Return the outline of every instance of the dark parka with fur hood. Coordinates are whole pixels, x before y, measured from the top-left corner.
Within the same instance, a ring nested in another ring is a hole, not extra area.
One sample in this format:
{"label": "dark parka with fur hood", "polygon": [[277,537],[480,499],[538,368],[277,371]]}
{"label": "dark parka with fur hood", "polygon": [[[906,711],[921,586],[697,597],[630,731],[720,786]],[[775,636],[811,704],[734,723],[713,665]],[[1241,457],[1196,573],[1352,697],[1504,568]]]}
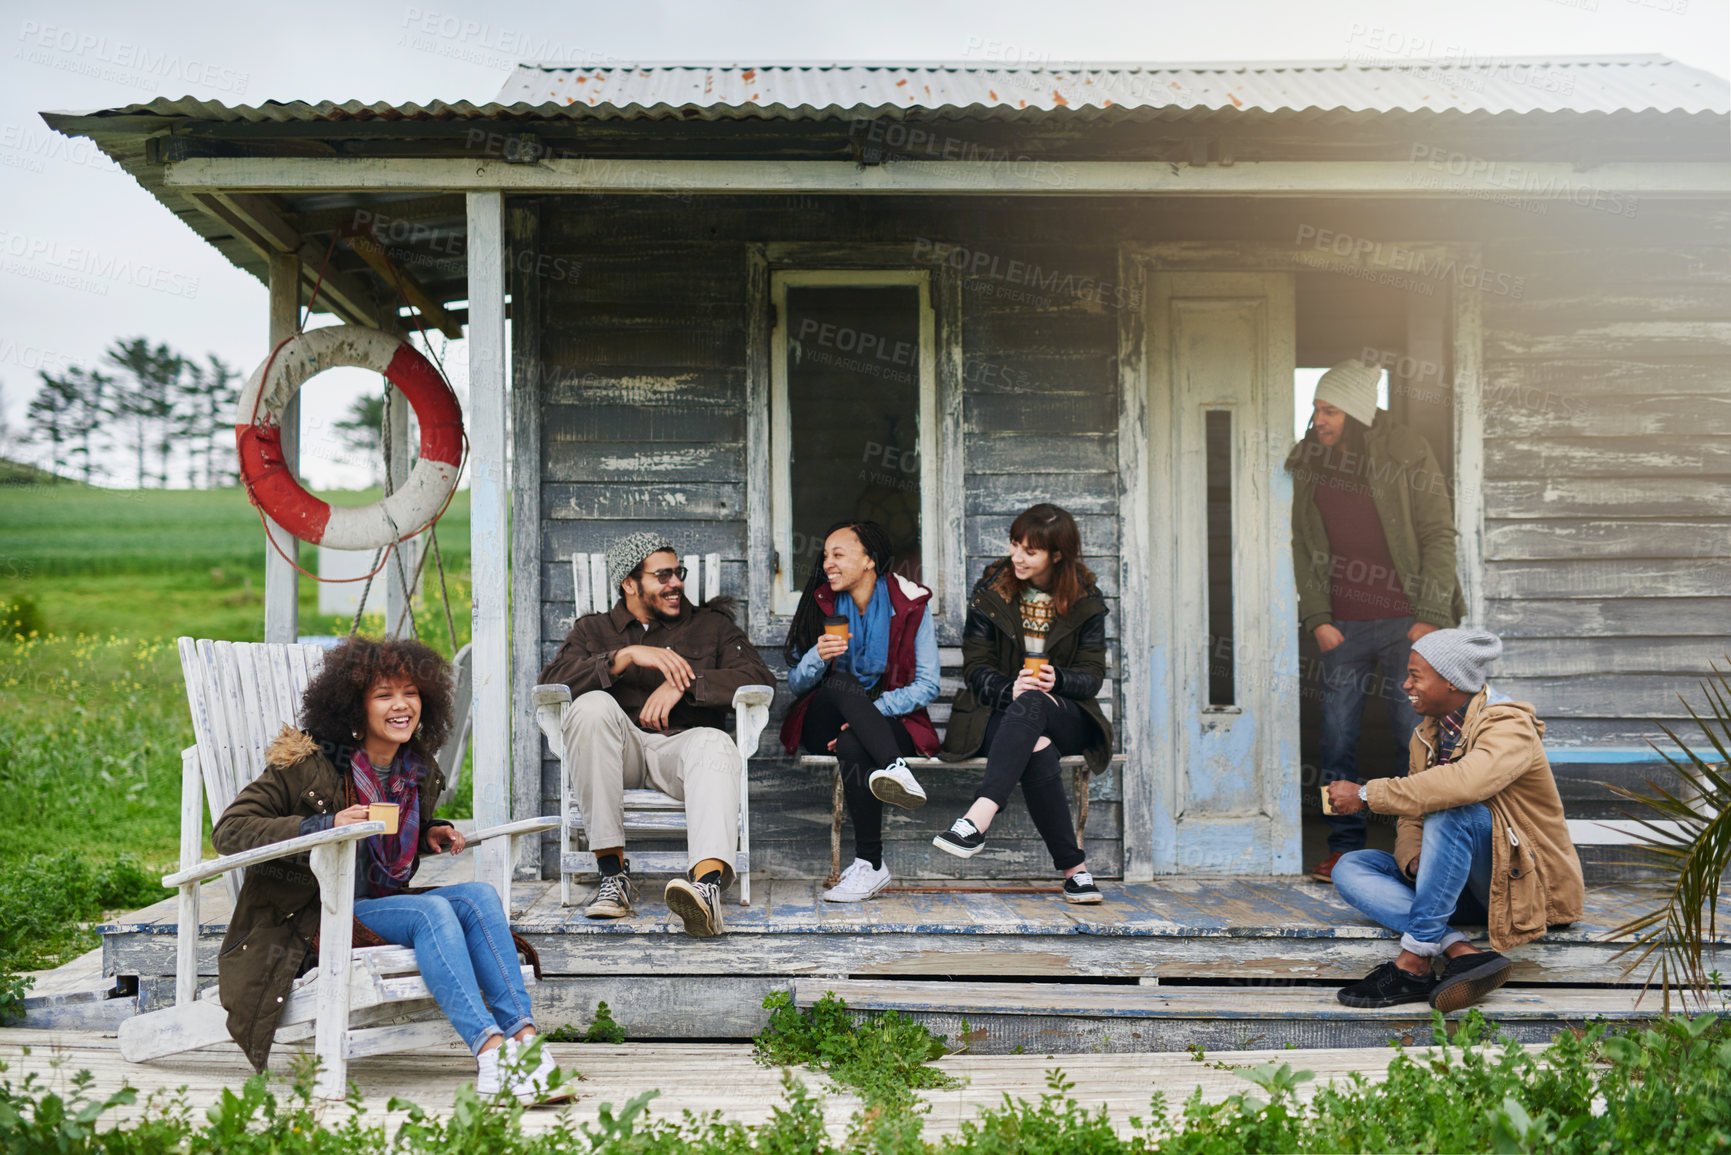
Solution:
{"label": "dark parka with fur hood", "polygon": [[[986,728],[994,709],[1007,709],[1015,676],[1022,668],[1025,655],[1020,613],[993,586],[1008,564],[1007,558],[988,566],[974,587],[965,621],[963,643],[963,687],[956,695],[939,757],[951,762],[976,756],[984,745]],[[1056,693],[1072,699],[1097,726],[1097,740],[1082,753],[1090,772],[1099,773],[1111,763],[1114,731],[1096,700],[1106,672],[1105,616],[1110,610],[1096,588],[1090,585],[1068,611],[1054,620],[1045,640],[1045,654],[1057,673]]]}
{"label": "dark parka with fur hood", "polygon": [[[264,1070],[287,995],[306,964],[316,966],[316,957],[308,960],[308,947],[320,927],[318,888],[305,853],[249,867],[218,956],[220,1004],[228,1011],[228,1031],[257,1070]],[[217,822],[211,837],[218,854],[231,854],[299,837],[304,818],[335,813],[346,806],[346,774],[339,774],[325,750],[308,733],[286,726],[268,749],[264,773],[240,791]],[[445,775],[428,759],[429,772],[419,788],[423,806],[443,795]],[[415,862],[428,850],[426,831],[449,822],[423,817],[421,842]]]}

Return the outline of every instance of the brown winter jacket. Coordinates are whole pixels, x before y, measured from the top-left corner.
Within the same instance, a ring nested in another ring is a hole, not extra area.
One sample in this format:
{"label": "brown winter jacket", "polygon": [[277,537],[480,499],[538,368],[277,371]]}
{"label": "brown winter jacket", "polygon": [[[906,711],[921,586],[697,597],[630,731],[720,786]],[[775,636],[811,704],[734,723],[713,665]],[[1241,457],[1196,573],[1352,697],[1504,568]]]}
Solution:
{"label": "brown winter jacket", "polygon": [[[317,965],[306,957],[321,920],[318,887],[305,854],[249,866],[218,956],[219,991],[230,1034],[257,1070],[264,1070],[286,998],[304,963]],[[211,837],[218,854],[231,854],[299,837],[304,818],[335,813],[345,806],[346,782],[320,745],[307,733],[286,726],[268,749],[266,770],[238,794],[217,821]],[[445,784],[443,772],[429,762],[430,772],[419,788],[423,805],[442,796]],[[414,865],[428,851],[426,832],[448,821],[423,817],[421,843]]]}
{"label": "brown winter jacket", "polygon": [[1421,853],[1424,814],[1478,802],[1487,803],[1493,819],[1492,868],[1488,906],[1489,942],[1499,952],[1540,937],[1551,926],[1570,924],[1582,916],[1585,890],[1581,866],[1567,829],[1563,807],[1542,743],[1545,727],[1531,705],[1494,694],[1487,685],[1467,704],[1457,756],[1447,764],[1433,765],[1438,719],[1424,718],[1411,737],[1408,777],[1372,779],[1366,787],[1370,810],[1399,816],[1394,857],[1410,878],[1412,865]]}
{"label": "brown winter jacket", "polygon": [[735,692],[745,685],[773,685],[776,680],[743,630],[736,624],[727,609],[711,601],[696,607],[682,597],[680,616],[670,623],[655,619],[645,628],[619,600],[609,612],[588,614],[577,621],[556,655],[539,676],[543,684],[567,684],[574,698],[597,689],[610,693],[634,723],[647,699],[665,680],[660,670],[633,665],[614,676],[609,669],[616,653],[629,645],[643,645],[672,649],[688,662],[695,674],[691,685],[669,712],[667,733],[698,727],[725,729]]}

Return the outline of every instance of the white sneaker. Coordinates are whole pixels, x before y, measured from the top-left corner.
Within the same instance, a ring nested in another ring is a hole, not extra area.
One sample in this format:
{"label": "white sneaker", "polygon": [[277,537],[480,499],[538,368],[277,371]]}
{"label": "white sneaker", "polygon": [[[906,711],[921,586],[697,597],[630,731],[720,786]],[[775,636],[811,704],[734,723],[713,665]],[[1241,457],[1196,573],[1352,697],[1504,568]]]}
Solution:
{"label": "white sneaker", "polygon": [[872,794],[883,802],[903,808],[914,809],[923,806],[927,800],[926,794],[915,778],[903,759],[899,759],[880,770],[875,771],[869,776],[868,785]]}
{"label": "white sneaker", "polygon": [[823,901],[852,903],[863,902],[885,888],[891,882],[891,875],[887,867],[873,868],[867,860],[856,858],[840,877],[836,886],[823,892],[821,896]]}
{"label": "white sneaker", "polygon": [[569,1080],[562,1080],[557,1087],[550,1086],[558,1069],[547,1050],[547,1044],[543,1042],[538,1064],[532,1071],[523,1071],[519,1066],[523,1054],[533,1042],[533,1038],[526,1043],[507,1038],[503,1048],[506,1054],[505,1077],[513,1093],[522,1104],[529,1105],[569,1099],[575,1091]]}
{"label": "white sneaker", "polygon": [[484,1100],[492,1099],[500,1093],[503,1084],[499,1066],[501,1048],[494,1048],[477,1055],[478,1072],[475,1082],[475,1089],[478,1096]]}

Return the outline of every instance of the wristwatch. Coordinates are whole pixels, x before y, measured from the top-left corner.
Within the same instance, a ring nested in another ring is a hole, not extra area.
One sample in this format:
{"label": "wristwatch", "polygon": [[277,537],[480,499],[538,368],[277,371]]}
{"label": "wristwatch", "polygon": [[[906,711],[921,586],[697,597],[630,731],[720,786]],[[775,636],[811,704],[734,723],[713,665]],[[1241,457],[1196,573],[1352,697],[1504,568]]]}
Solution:
{"label": "wristwatch", "polygon": [[1368,788],[1367,784],[1361,784],[1358,789],[1358,797],[1361,802],[1368,806]]}

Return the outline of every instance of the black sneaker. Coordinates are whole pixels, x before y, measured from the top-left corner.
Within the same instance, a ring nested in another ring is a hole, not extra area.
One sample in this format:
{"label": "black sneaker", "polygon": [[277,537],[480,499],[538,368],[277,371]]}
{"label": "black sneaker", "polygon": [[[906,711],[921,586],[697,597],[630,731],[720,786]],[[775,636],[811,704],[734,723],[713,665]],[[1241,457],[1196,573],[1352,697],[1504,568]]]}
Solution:
{"label": "black sneaker", "polygon": [[1063,889],[1063,896],[1066,902],[1078,904],[1095,904],[1103,901],[1103,895],[1088,871],[1080,871],[1064,880]]}
{"label": "black sneaker", "polygon": [[963,817],[956,820],[949,829],[934,837],[933,845],[949,854],[962,858],[970,858],[984,848],[985,836],[968,818]]}
{"label": "black sneaker", "polygon": [[1444,970],[1429,998],[1431,1007],[1446,1013],[1472,1006],[1505,983],[1514,966],[1514,962],[1494,951],[1482,951],[1447,959]]}
{"label": "black sneaker", "polygon": [[1357,1008],[1379,1008],[1427,1000],[1436,984],[1433,974],[1415,975],[1401,968],[1392,961],[1380,965],[1365,978],[1338,991],[1337,998],[1342,1005]]}

